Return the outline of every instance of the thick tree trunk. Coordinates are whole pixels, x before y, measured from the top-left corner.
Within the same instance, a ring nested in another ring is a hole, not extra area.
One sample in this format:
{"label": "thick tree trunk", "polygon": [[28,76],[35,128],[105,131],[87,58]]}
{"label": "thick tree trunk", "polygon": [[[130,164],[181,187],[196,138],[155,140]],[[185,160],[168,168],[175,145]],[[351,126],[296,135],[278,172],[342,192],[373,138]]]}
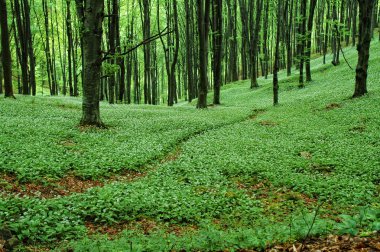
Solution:
{"label": "thick tree trunk", "polygon": [[6,0],[0,0],[0,12],[1,34],[1,38],[2,58],[1,56],[4,76],[4,79],[5,97],[12,97],[14,98],[12,82],[12,63],[10,47],[9,42],[9,33],[8,28],[7,13]]}
{"label": "thick tree trunk", "polygon": [[90,125],[101,127],[103,124],[100,118],[99,99],[100,76],[102,60],[101,47],[102,33],[103,35],[102,24],[104,13],[104,1],[82,0],[76,0],[78,15],[82,21],[81,34],[83,45],[84,67],[83,72],[84,76],[83,83],[83,91],[82,118],[80,124],[84,126]]}
{"label": "thick tree trunk", "polygon": [[373,8],[376,0],[358,0],[359,6],[359,42],[357,47],[358,53],[358,63],[356,69],[356,76],[355,91],[353,97],[359,97],[365,95],[367,92],[367,74],[369,57],[369,53],[371,38],[371,31],[372,23],[371,25]]}

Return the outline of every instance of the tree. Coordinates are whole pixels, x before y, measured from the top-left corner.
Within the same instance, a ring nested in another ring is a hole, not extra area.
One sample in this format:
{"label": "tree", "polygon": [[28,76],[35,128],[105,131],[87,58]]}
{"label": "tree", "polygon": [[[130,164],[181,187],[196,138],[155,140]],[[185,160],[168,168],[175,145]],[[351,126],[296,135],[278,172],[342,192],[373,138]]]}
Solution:
{"label": "tree", "polygon": [[221,74],[222,68],[222,54],[223,50],[222,46],[223,38],[222,32],[223,26],[222,28],[223,22],[222,9],[223,5],[221,0],[213,0],[212,7],[212,11],[213,15],[212,18],[213,40],[213,64],[212,69],[213,67],[214,85],[214,95],[213,104],[220,104],[220,91],[222,78]]}
{"label": "tree", "polygon": [[358,61],[356,69],[356,74],[355,91],[353,96],[354,98],[362,96],[367,93],[367,74],[369,57],[369,53],[371,38],[371,28],[372,14],[375,2],[375,0],[358,0],[359,6],[359,36],[357,49],[358,53]]}
{"label": "tree", "polygon": [[76,0],[77,13],[81,23],[81,36],[83,43],[83,55],[84,59],[83,80],[83,93],[82,114],[82,118],[80,124],[84,126],[93,126],[102,127],[104,126],[100,118],[99,99],[100,75],[101,71],[102,59],[101,45],[103,30],[102,25],[104,14],[104,0],[99,0],[95,1],[91,0]]}
{"label": "tree", "polygon": [[[145,45],[144,43],[144,103],[147,104],[152,104],[151,87],[151,48],[150,43],[146,43]],[[151,9],[151,0],[139,0],[140,9],[143,28],[143,36],[144,40],[148,40],[150,38],[151,34],[151,23],[150,19]]]}
{"label": "tree", "polygon": [[210,0],[197,0],[197,15],[199,38],[199,66],[200,78],[198,92],[198,99],[197,108],[202,109],[207,107],[208,78],[207,73],[208,49],[208,39],[209,27],[210,5]]}
{"label": "tree", "polygon": [[303,74],[305,50],[306,29],[306,18],[307,0],[301,0],[300,11],[301,20],[299,26],[299,39],[298,43],[299,49],[298,47],[299,63],[299,69],[300,73],[299,78],[299,87],[302,88],[304,87],[304,79]]}
{"label": "tree", "polygon": [[278,92],[279,88],[278,81],[279,61],[279,50],[281,31],[280,33],[282,26],[282,7],[281,0],[279,0],[277,4],[277,29],[276,33],[275,52],[275,57],[273,71],[273,103],[274,105],[278,105]]}
{"label": "tree", "polygon": [[5,97],[12,97],[14,98],[12,82],[12,61],[9,40],[9,36],[7,15],[7,11],[6,0],[0,0],[0,12],[1,18],[0,16],[1,28],[1,38],[2,58],[1,56],[2,62],[4,79]]}
{"label": "tree", "polygon": [[314,15],[315,9],[317,2],[317,0],[310,0],[309,18],[308,21],[307,28],[307,32],[306,37],[307,35],[306,48],[306,53],[305,51],[306,59],[306,81],[312,81],[311,72],[310,60],[311,56],[311,44],[313,25]]}
{"label": "tree", "polygon": [[[180,38],[178,20],[178,13],[177,0],[172,0],[173,15],[171,15],[170,1],[166,1],[166,7],[167,27],[174,30],[174,43],[170,34],[168,34],[167,39],[167,46],[164,41],[163,36],[160,35],[160,40],[164,51],[165,59],[165,65],[168,81],[168,97],[167,102],[168,106],[173,106],[177,98],[177,94],[176,71],[176,67],[178,62]],[[159,1],[157,3],[157,17],[160,16],[160,12]],[[157,19],[157,26],[160,31],[160,23],[158,17]]]}
{"label": "tree", "polygon": [[[257,80],[257,70],[256,66],[258,49],[259,40],[259,36],[261,19],[261,15],[263,3],[263,0],[257,0],[256,3],[256,19],[254,23],[254,28],[253,25],[253,8],[251,8],[250,22],[251,30],[252,30],[250,39],[251,43],[250,47],[251,53],[250,58],[250,62],[251,70],[250,68],[251,78],[251,88],[255,88],[259,87]],[[255,0],[251,0],[253,4],[253,2]]]}

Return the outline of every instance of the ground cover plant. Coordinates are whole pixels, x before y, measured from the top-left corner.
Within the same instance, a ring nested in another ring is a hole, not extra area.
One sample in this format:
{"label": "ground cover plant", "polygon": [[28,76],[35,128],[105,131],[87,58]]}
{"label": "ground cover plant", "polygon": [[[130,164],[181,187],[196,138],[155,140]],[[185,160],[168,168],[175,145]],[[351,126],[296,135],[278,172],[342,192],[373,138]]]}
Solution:
{"label": "ground cover plant", "polygon": [[[248,249],[264,249],[277,244],[298,241],[308,237],[333,233],[372,236],[380,229],[380,185],[380,114],[379,71],[379,44],[374,44],[371,52],[368,96],[358,99],[351,99],[353,72],[347,73],[347,65],[324,67],[319,57],[313,61],[313,73],[316,79],[303,89],[297,89],[297,80],[280,72],[280,106],[272,107],[270,80],[260,79],[262,87],[251,91],[244,81],[228,85],[222,91],[223,105],[196,112],[185,103],[173,108],[142,106],[123,106],[102,104],[103,115],[108,123],[108,129],[84,128],[76,125],[80,104],[77,99],[53,98],[24,98],[17,101],[0,99],[1,119],[5,126],[1,136],[1,173],[0,226],[19,242],[18,250],[45,249],[72,251],[214,251]],[[40,189],[60,182],[67,175],[76,177],[77,181],[102,181],[101,185],[93,183],[80,193],[70,193],[63,196],[52,194],[37,194]],[[40,185],[32,195],[13,190],[6,176],[13,176],[22,190],[29,191],[28,183]],[[130,170],[142,173],[134,180],[117,180]],[[348,61],[353,62],[356,54],[353,49],[345,49]]]}

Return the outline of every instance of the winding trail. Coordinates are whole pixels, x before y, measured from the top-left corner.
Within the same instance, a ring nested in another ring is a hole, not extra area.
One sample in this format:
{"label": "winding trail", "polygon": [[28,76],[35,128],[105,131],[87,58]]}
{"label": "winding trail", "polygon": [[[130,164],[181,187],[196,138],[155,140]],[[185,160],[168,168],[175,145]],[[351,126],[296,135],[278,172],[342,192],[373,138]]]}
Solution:
{"label": "winding trail", "polygon": [[111,183],[118,182],[130,183],[146,177],[151,172],[157,169],[162,165],[177,160],[182,153],[182,146],[191,139],[211,131],[218,130],[222,128],[238,124],[247,121],[255,120],[261,115],[265,113],[267,109],[253,109],[251,113],[242,120],[233,121],[228,123],[218,125],[212,128],[199,130],[189,135],[178,140],[178,142],[169,150],[162,155],[157,156],[148,161],[143,165],[136,169],[132,170],[123,170],[119,173],[113,173],[110,177],[97,180],[93,180],[89,179],[85,180],[73,174],[68,174],[60,179],[58,180],[52,180],[45,184],[37,184],[32,182],[28,183],[18,183],[16,176],[4,174],[0,179],[7,182],[0,184],[1,193],[4,196],[9,196],[30,197],[44,199],[53,199],[53,198],[69,196],[75,193],[83,193],[92,188],[98,187],[101,188]]}

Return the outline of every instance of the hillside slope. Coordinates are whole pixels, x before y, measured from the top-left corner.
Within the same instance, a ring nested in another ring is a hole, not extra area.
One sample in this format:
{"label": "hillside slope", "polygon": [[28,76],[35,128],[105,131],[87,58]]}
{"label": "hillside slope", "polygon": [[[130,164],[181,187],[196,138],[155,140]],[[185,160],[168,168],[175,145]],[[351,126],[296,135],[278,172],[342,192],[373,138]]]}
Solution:
{"label": "hillside slope", "polygon": [[[79,251],[131,251],[206,250],[213,251],[247,249],[263,249],[273,244],[301,239],[306,236],[351,230],[365,232],[378,229],[380,203],[380,84],[379,43],[373,43],[370,64],[368,96],[358,99],[350,99],[354,86],[354,74],[343,61],[340,66],[322,65],[320,58],[312,61],[314,80],[303,89],[297,89],[297,76],[287,77],[280,73],[280,106],[272,107],[271,80],[260,79],[260,89],[250,91],[248,81],[226,85],[222,93],[222,105],[198,112],[191,104],[171,108],[144,106],[102,105],[103,120],[111,126],[108,130],[83,129],[75,127],[80,113],[80,101],[63,98],[21,98],[17,101],[0,99],[0,117],[4,124],[4,130],[0,136],[1,149],[2,195],[0,201],[0,226],[4,225],[28,246],[38,243],[42,246]],[[98,181],[103,182],[79,193],[45,194],[40,192],[42,187],[65,187],[61,180],[69,176],[84,179],[82,183]],[[356,214],[363,207],[369,211],[364,213],[366,221],[353,225],[339,214]],[[354,66],[356,61],[356,50],[350,48],[345,50],[347,59]],[[120,179],[128,170],[140,173],[135,179]],[[43,185],[30,191],[33,180],[40,180]],[[16,190],[11,186],[10,177],[22,186]],[[23,184],[26,192],[19,193]]]}

